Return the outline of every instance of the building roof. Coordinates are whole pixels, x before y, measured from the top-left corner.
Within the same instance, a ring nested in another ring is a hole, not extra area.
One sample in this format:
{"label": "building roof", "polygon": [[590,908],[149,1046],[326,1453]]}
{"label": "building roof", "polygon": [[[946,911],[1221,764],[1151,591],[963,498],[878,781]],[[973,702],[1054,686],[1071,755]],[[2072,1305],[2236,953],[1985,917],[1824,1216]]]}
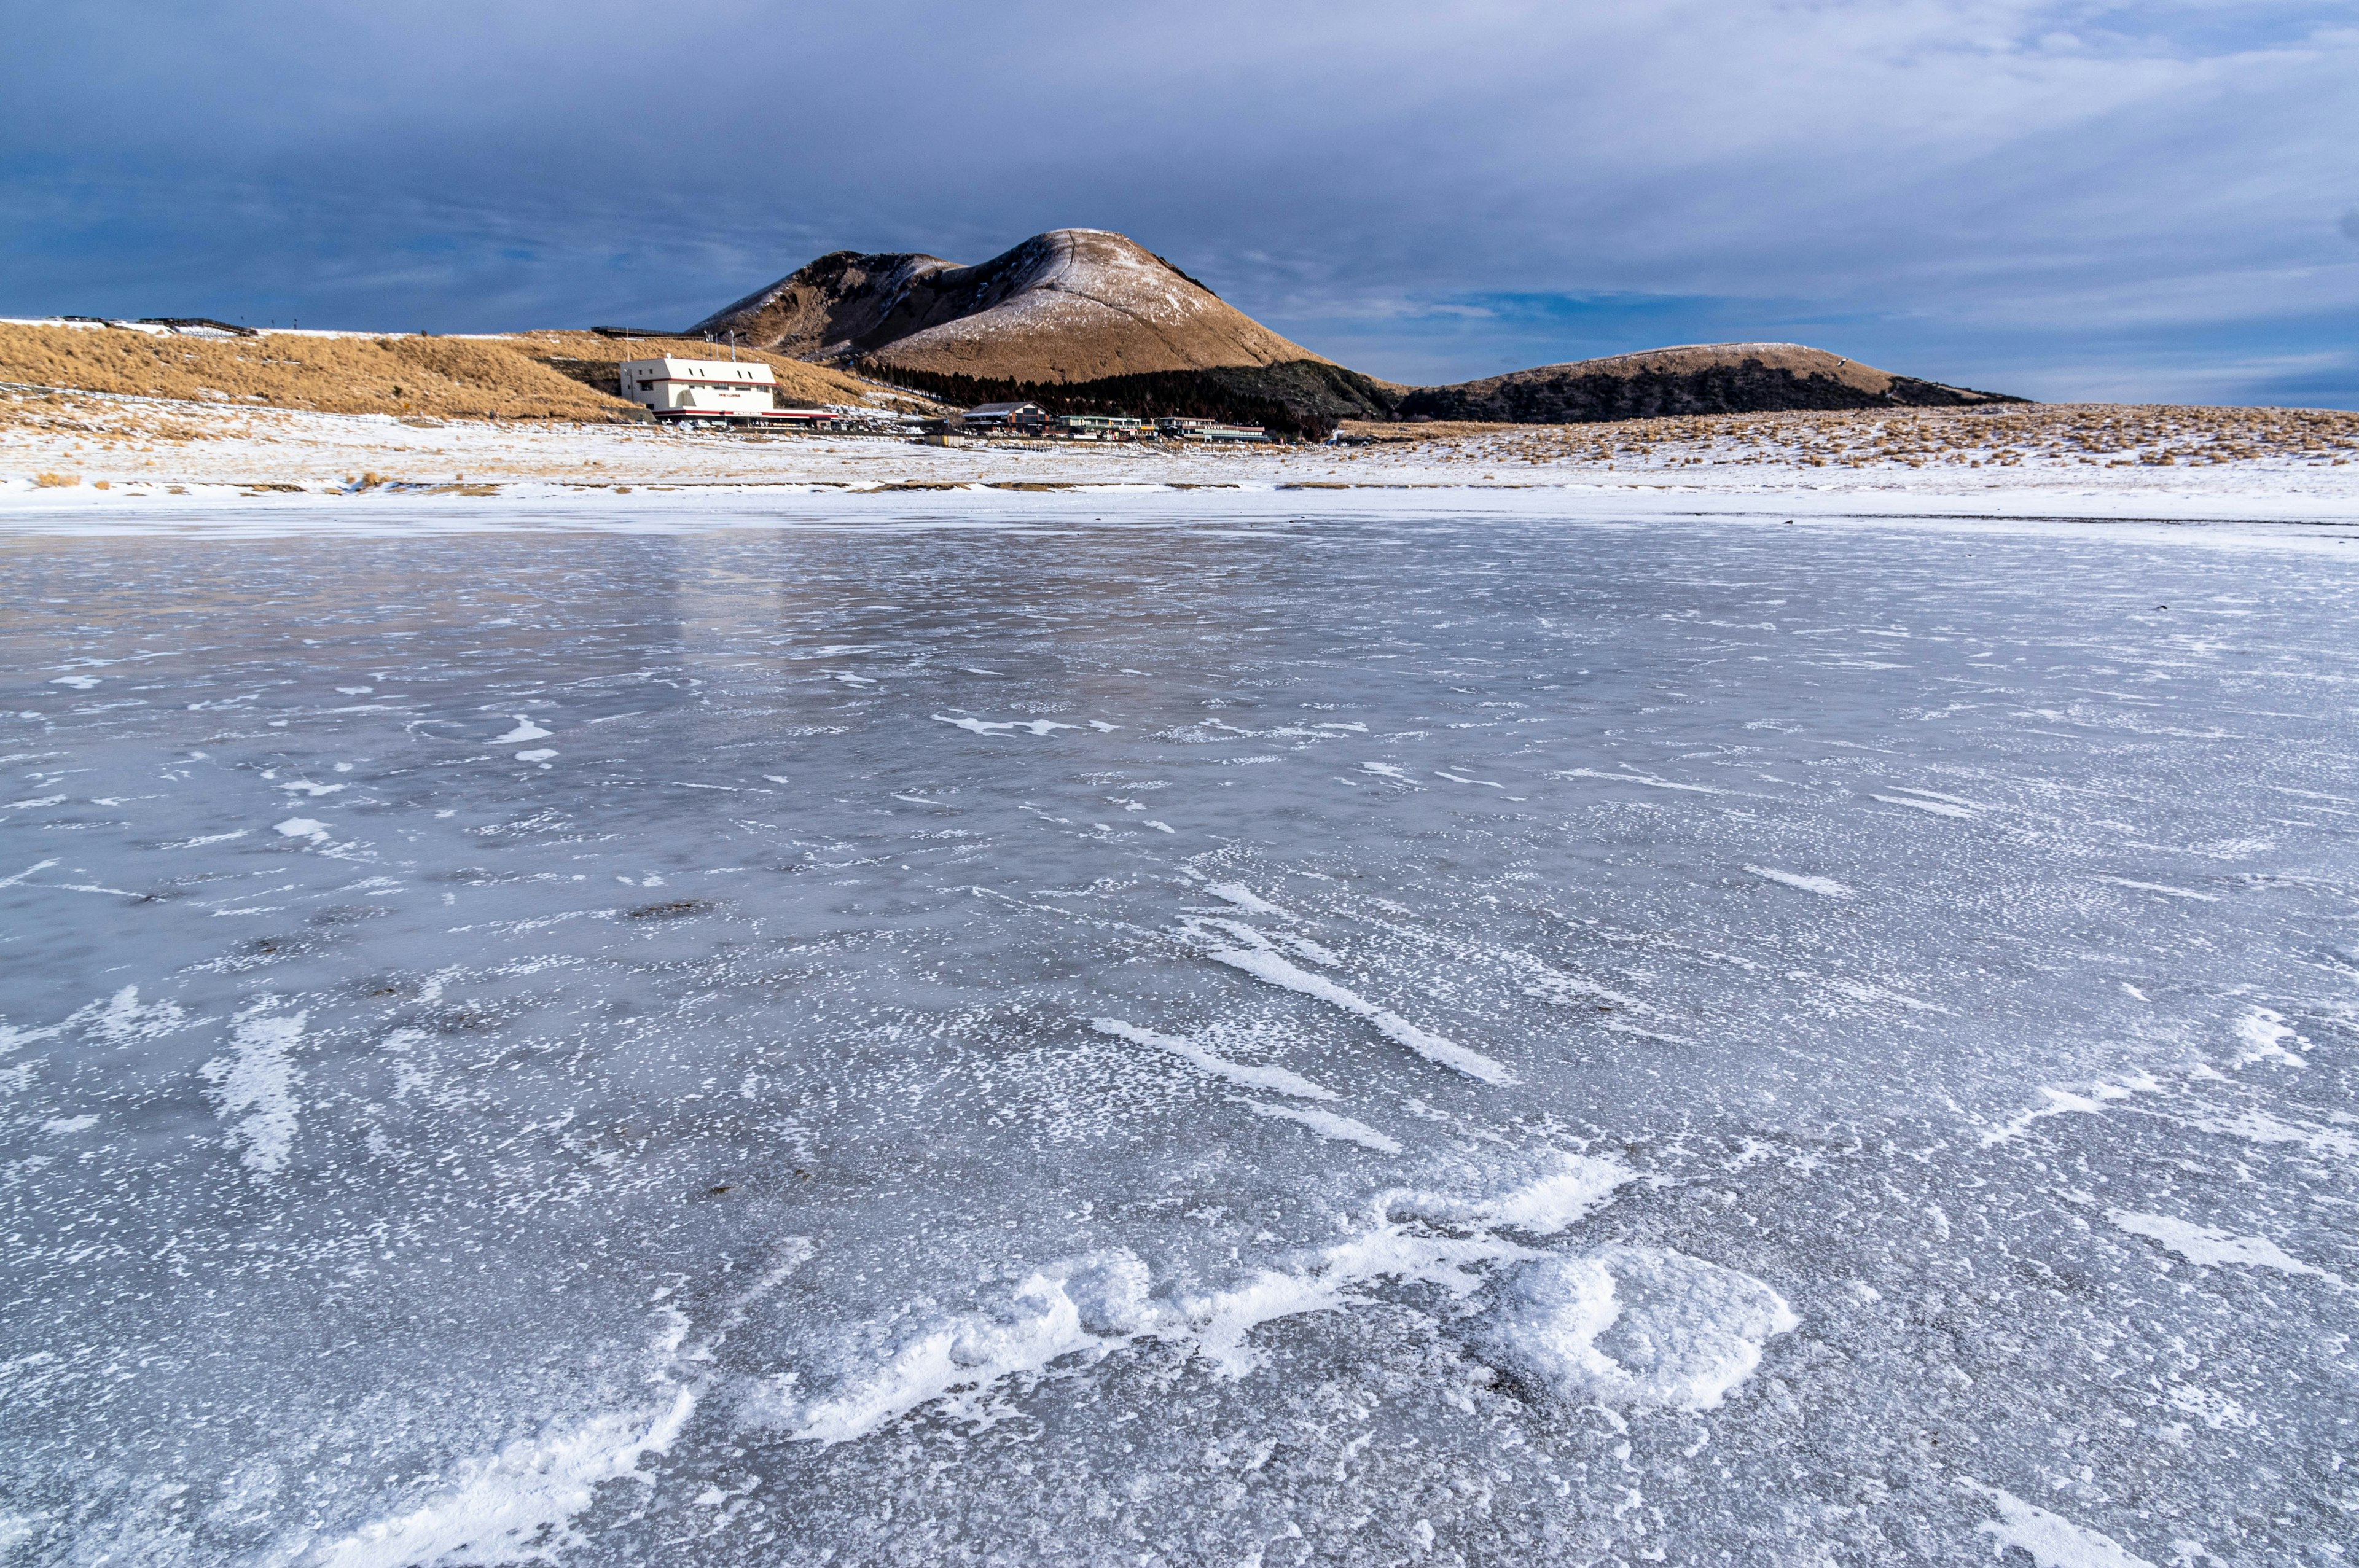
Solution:
{"label": "building roof", "polygon": [[989,403],[973,407],[963,411],[967,416],[1009,416],[1027,411],[1037,413],[1042,412],[1037,404],[1027,401]]}

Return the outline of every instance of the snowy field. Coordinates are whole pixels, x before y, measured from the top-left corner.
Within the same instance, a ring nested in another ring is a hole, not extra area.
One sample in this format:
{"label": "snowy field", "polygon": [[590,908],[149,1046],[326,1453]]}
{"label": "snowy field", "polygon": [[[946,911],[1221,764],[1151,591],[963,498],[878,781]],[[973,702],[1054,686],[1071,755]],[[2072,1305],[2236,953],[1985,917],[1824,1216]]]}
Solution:
{"label": "snowy field", "polygon": [[2193,480],[2071,523],[2055,496],[1884,520],[1857,494],[1696,503],[1669,492],[571,496],[8,497],[0,829],[0,1162],[6,1169],[0,1560],[9,1563],[429,1564],[2034,1563],[2049,1568],[2339,1562],[2352,1538],[2359,1365],[2359,507],[2261,494],[2208,514]]}
{"label": "snowy field", "polygon": [[280,527],[448,525],[429,502],[460,502],[458,515],[505,527],[518,505],[571,521],[590,507],[639,527],[653,514],[693,520],[749,499],[766,508],[797,494],[881,497],[882,505],[821,515],[846,520],[896,516],[907,492],[1106,491],[1257,492],[1471,491],[1555,492],[1554,506],[1600,515],[1745,512],[2359,522],[2359,415],[2332,411],[2051,405],[1975,412],[1922,410],[1696,416],[1573,427],[1357,426],[1350,445],[1216,448],[1071,442],[999,442],[944,449],[890,435],[755,437],[617,425],[408,419],[18,387],[0,390],[0,517],[9,528],[148,527],[247,518],[266,500]]}

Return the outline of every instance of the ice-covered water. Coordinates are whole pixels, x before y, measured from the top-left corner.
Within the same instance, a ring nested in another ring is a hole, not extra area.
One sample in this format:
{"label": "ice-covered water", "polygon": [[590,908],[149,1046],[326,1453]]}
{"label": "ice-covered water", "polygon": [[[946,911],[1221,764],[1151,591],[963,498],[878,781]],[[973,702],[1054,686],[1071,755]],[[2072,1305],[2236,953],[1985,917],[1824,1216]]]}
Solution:
{"label": "ice-covered water", "polygon": [[2067,527],[2013,533],[1355,513],[1211,525],[1145,503],[1041,526],[334,538],[20,540],[5,546],[0,1135],[5,1160],[0,1561],[31,1563],[1094,1563],[2310,1562],[2351,1540],[2359,1009],[2359,563]]}

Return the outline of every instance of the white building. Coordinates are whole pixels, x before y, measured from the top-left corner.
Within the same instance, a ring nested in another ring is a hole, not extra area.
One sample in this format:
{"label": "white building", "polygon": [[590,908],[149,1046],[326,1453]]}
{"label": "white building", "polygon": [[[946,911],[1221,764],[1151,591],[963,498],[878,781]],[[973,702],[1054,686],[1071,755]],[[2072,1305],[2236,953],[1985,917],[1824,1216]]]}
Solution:
{"label": "white building", "polygon": [[650,409],[664,422],[769,420],[781,412],[776,408],[776,379],[770,364],[756,361],[697,361],[668,358],[625,361],[620,365],[620,395]]}

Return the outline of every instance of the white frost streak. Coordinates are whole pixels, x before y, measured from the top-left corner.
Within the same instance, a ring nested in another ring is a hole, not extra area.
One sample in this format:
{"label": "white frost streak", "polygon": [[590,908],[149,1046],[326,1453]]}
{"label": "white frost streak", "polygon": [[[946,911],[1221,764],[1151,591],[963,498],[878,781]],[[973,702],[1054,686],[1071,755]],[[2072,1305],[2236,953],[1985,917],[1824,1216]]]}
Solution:
{"label": "white frost streak", "polygon": [[935,714],[930,716],[936,721],[951,724],[977,735],[987,736],[1023,730],[1038,737],[1045,737],[1059,730],[1079,730],[1080,726],[1044,719],[1023,721],[986,721],[969,717]]}
{"label": "white frost streak", "polygon": [[1249,914],[1270,915],[1285,918],[1290,917],[1286,910],[1263,899],[1239,883],[1207,883],[1205,891]]}
{"label": "white frost streak", "polygon": [[2218,902],[2218,895],[2166,885],[2107,875],[2098,875],[2092,880],[2124,888],[2186,900],[2202,902]]}
{"label": "white frost streak", "polygon": [[696,1393],[682,1388],[667,1409],[651,1416],[604,1414],[568,1432],[512,1443],[495,1456],[470,1466],[453,1493],[410,1513],[372,1523],[323,1552],[323,1568],[418,1568],[448,1562],[556,1562],[559,1550],[573,1542],[569,1521],[589,1505],[601,1483],[624,1478],[647,1481],[637,1469],[643,1455],[665,1454],[695,1407]]}
{"label": "white frost streak", "polygon": [[2117,1228],[2158,1241],[2168,1249],[2201,1266],[2227,1265],[2269,1269],[2288,1274],[2327,1277],[2324,1271],[2290,1256],[2267,1237],[2239,1236],[2225,1230],[2158,1215],[2114,1210],[2107,1216]]}
{"label": "white frost streak", "polygon": [[1968,1481],[1962,1484],[1992,1501],[1999,1516],[1976,1527],[1978,1532],[1994,1537],[2000,1548],[2016,1547],[2030,1555],[2038,1568],[2153,1568],[2151,1563],[2128,1552],[2111,1538],[2028,1503],[1999,1488]]}
{"label": "white frost streak", "polygon": [[1191,1041],[1144,1029],[1117,1019],[1098,1017],[1092,1025],[1100,1033],[1164,1051],[1187,1062],[1202,1072],[1245,1088],[1271,1091],[1312,1100],[1332,1101],[1341,1098],[1333,1091],[1283,1068],[1242,1064],[1223,1057]]}
{"label": "white frost streak", "polygon": [[1782,885],[1830,898],[1843,898],[1852,896],[1854,890],[1841,881],[1821,876],[1784,871],[1747,863],[1743,869],[1748,873]]}
{"label": "white frost streak", "polygon": [[[1381,1033],[1433,1062],[1490,1084],[1504,1086],[1516,1082],[1512,1073],[1497,1061],[1423,1030],[1325,978],[1305,970],[1266,945],[1249,947],[1216,946],[1205,950],[1208,957],[1276,986],[1303,993],[1369,1022]],[[1231,927],[1256,937],[1249,927]]]}
{"label": "white frost streak", "polygon": [[1294,1121],[1324,1139],[1352,1142],[1386,1155],[1403,1152],[1399,1142],[1353,1119],[1317,1108],[1283,1106],[1239,1098],[1241,1103],[1256,1115]]}
{"label": "white frost streak", "polygon": [[216,1086],[216,1101],[222,1119],[236,1119],[228,1136],[231,1146],[245,1145],[243,1162],[259,1181],[267,1181],[286,1164],[298,1129],[298,1107],[292,1090],[302,1076],[289,1060],[289,1054],[299,1043],[308,1012],[288,1017],[248,1016],[235,1023],[232,1038],[233,1055],[210,1060],[201,1070],[203,1076]]}
{"label": "white frost streak", "polygon": [[1884,804],[1907,807],[1930,814],[1955,819],[1974,819],[1976,813],[1961,806],[1939,800],[1920,799],[1875,794],[1870,798]]}

